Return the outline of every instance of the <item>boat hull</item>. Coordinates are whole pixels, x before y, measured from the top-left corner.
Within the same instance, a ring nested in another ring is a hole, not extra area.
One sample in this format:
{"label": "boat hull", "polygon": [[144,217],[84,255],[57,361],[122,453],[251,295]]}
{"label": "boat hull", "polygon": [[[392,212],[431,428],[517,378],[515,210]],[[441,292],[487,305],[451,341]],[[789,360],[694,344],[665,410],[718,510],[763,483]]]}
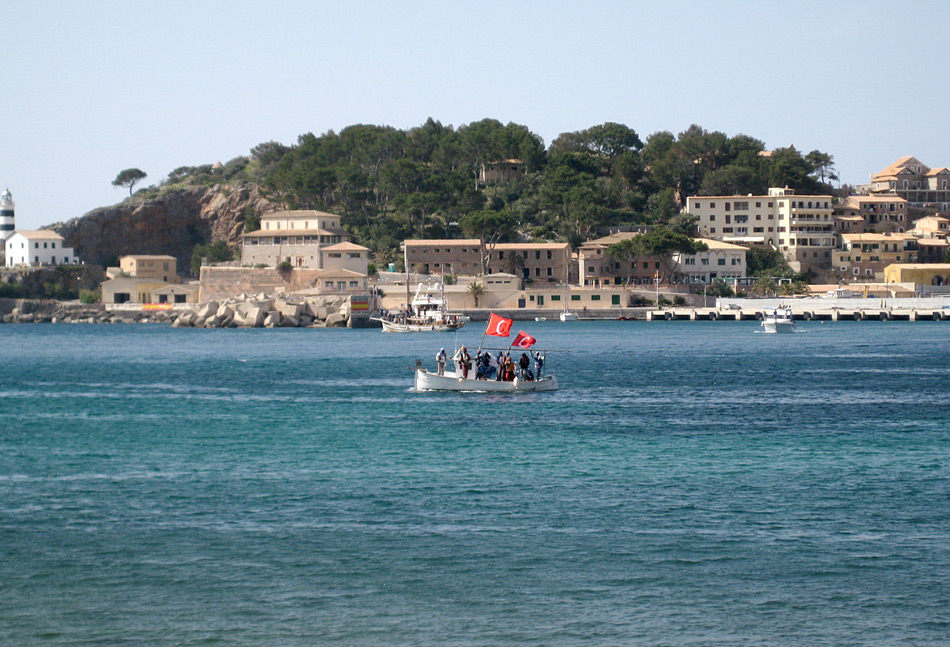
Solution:
{"label": "boat hull", "polygon": [[436,322],[420,324],[408,324],[393,322],[383,319],[373,319],[381,322],[383,332],[397,332],[401,333],[410,332],[452,332],[464,326],[465,322],[461,321],[454,323],[444,323]]}
{"label": "boat hull", "polygon": [[779,321],[777,322],[763,322],[762,325],[763,331],[767,333],[790,333],[795,331],[795,323],[788,321]]}
{"label": "boat hull", "polygon": [[513,381],[479,380],[472,379],[471,375],[466,379],[450,371],[441,376],[423,369],[416,369],[414,385],[416,391],[462,391],[485,392],[533,392],[554,391],[558,390],[558,384],[556,376],[552,375],[536,381],[524,381],[517,379]]}

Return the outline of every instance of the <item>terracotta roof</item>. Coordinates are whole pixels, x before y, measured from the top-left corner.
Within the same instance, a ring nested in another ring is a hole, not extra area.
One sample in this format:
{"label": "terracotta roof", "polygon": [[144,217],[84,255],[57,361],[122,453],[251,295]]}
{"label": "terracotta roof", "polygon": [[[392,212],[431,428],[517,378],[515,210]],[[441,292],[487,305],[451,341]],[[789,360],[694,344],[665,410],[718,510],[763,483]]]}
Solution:
{"label": "terracotta roof", "polygon": [[265,220],[285,218],[303,218],[328,217],[341,218],[340,214],[336,214],[315,210],[288,210],[286,211],[274,212],[262,215],[260,220]]}
{"label": "terracotta roof", "polygon": [[944,167],[935,168],[926,173],[926,176],[935,176],[941,174],[946,174],[950,173],[950,168]]}
{"label": "terracotta roof", "polygon": [[324,251],[370,251],[369,248],[349,242],[342,242],[323,247]]}
{"label": "terracotta roof", "polygon": [[494,250],[527,250],[556,249],[560,250],[569,247],[569,243],[499,243],[494,246]]}
{"label": "terracotta roof", "polygon": [[700,239],[693,239],[697,242],[705,243],[710,249],[727,250],[746,250],[747,248],[742,246],[724,242],[719,240],[699,238]]}
{"label": "terracotta roof", "polygon": [[411,239],[404,241],[404,245],[409,246],[436,245],[448,246],[461,245],[471,246],[472,245],[480,246],[482,242],[480,239]]}
{"label": "terracotta roof", "polygon": [[168,255],[125,255],[120,257],[120,261],[125,258],[131,258],[137,260],[177,260],[176,257]]}
{"label": "terracotta roof", "polygon": [[338,269],[336,270],[324,270],[316,273],[312,276],[319,278],[366,278],[366,275],[361,273],[345,269]]}
{"label": "terracotta roof", "polygon": [[18,230],[13,231],[11,235],[16,234],[20,234],[29,239],[52,240],[63,240],[63,237],[51,230]]}
{"label": "terracotta roof", "polygon": [[889,241],[902,241],[914,239],[915,237],[909,234],[901,233],[892,233],[888,234],[876,233],[856,233],[852,234],[844,233],[841,236],[843,240],[851,242],[872,241],[878,242]]}
{"label": "terracotta roof", "polygon": [[641,232],[616,232],[607,236],[587,241],[581,244],[581,248],[585,247],[606,246],[641,235]]}
{"label": "terracotta roof", "polygon": [[928,246],[943,247],[950,246],[950,241],[943,238],[924,238],[917,241],[918,246]]}
{"label": "terracotta roof", "polygon": [[274,236],[285,237],[321,235],[328,235],[349,237],[350,236],[341,230],[313,229],[281,229],[279,230],[259,230],[242,234],[242,237],[269,237]]}

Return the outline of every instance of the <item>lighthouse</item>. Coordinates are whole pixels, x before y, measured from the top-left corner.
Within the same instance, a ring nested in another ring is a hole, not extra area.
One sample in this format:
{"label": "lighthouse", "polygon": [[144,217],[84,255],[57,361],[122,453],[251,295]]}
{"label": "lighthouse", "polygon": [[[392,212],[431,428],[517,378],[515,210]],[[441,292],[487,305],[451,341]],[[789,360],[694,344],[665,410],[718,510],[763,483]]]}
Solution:
{"label": "lighthouse", "polygon": [[5,189],[0,196],[0,242],[4,241],[12,234],[15,229],[14,206],[15,206],[9,189]]}

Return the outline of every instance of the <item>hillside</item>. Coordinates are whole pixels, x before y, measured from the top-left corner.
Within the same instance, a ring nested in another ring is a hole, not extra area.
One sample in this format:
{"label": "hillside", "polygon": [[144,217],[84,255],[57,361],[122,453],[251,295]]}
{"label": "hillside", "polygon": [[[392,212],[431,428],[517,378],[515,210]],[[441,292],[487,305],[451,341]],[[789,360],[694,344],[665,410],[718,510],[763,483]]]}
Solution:
{"label": "hillside", "polygon": [[52,226],[86,263],[114,266],[119,256],[130,254],[168,254],[176,257],[180,268],[189,268],[194,245],[223,240],[232,245],[239,244],[246,215],[267,213],[278,209],[260,195],[259,187],[254,184],[220,184],[211,186],[196,186],[158,193],[144,193],[145,197],[135,196],[117,205],[96,209],[80,217]]}

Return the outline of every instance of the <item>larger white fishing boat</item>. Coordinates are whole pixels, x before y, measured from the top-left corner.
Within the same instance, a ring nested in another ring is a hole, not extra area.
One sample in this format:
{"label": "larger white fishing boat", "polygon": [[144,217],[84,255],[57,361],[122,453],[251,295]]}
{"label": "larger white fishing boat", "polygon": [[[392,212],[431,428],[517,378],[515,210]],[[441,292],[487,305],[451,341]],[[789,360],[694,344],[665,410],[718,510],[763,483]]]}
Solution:
{"label": "larger white fishing boat", "polygon": [[476,379],[476,370],[474,366],[469,370],[465,376],[459,360],[453,360],[454,370],[446,370],[443,376],[420,367],[422,362],[418,362],[415,370],[414,389],[418,391],[456,391],[479,392],[534,392],[555,391],[559,389],[556,375],[552,374],[537,380],[521,379],[517,377],[510,381],[499,381],[494,378],[484,379]]}
{"label": "larger white fishing boat", "polygon": [[467,323],[470,317],[447,311],[446,300],[442,284],[431,285],[419,283],[415,294],[410,303],[410,308],[408,312],[395,313],[387,316],[372,319],[381,323],[383,332],[448,332],[457,330]]}
{"label": "larger white fishing boat", "polygon": [[784,306],[780,306],[773,308],[765,308],[761,325],[763,332],[770,333],[786,333],[795,331],[795,324],[791,308]]}

